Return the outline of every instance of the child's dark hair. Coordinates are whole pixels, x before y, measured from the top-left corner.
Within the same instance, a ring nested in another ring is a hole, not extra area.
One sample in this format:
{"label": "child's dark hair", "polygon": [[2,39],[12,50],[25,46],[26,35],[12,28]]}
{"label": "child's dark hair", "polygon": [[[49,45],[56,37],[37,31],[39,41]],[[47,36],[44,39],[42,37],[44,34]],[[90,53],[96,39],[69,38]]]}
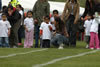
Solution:
{"label": "child's dark hair", "polygon": [[62,32],[64,28],[64,23],[61,19],[60,17],[55,17],[56,24],[56,28],[60,31]]}
{"label": "child's dark hair", "polygon": [[22,5],[18,4],[17,6],[19,6],[24,12],[24,7],[23,9]]}
{"label": "child's dark hair", "polygon": [[33,15],[33,12],[32,11],[28,11],[27,14],[30,13]]}
{"label": "child's dark hair", "polygon": [[13,6],[11,5],[9,5],[8,8],[11,8],[9,9],[13,10]]}
{"label": "child's dark hair", "polygon": [[92,14],[88,12],[87,15],[88,16],[92,16]]}
{"label": "child's dark hair", "polygon": [[1,16],[7,16],[4,12]]}
{"label": "child's dark hair", "polygon": [[4,6],[2,7],[3,11],[8,8],[6,7],[8,6]]}
{"label": "child's dark hair", "polygon": [[55,13],[59,14],[58,10],[53,10],[53,15]]}
{"label": "child's dark hair", "polygon": [[47,14],[44,19],[48,18],[50,21],[50,18]]}

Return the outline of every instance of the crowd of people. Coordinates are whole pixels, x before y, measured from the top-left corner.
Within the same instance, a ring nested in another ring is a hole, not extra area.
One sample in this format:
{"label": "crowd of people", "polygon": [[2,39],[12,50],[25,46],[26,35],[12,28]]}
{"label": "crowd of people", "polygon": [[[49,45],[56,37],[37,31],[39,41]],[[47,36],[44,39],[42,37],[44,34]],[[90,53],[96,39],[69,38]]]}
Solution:
{"label": "crowd of people", "polygon": [[[35,40],[35,48],[38,48],[40,43],[40,47],[43,48],[50,48],[51,45],[55,45],[53,46],[60,48],[58,49],[63,49],[64,45],[70,46],[72,47],[76,47],[77,43],[77,39],[76,34],[79,28],[79,31],[81,31],[79,27],[80,27],[80,24],[82,24],[80,28],[84,30],[81,32],[85,32],[85,40],[87,44],[86,48],[95,49],[93,48],[100,49],[100,13],[100,4],[98,0],[86,0],[85,9],[85,10],[82,16],[80,18],[80,2],[79,4],[78,0],[67,0],[62,14],[60,16],[58,10],[54,10],[52,15],[50,18],[50,5],[48,1],[49,0],[37,0],[34,6],[33,7],[32,11],[28,11],[25,17],[24,13],[24,9],[21,5],[18,0],[11,0],[11,2],[9,2],[8,6],[3,6],[0,15],[0,48],[3,47],[12,48],[16,48],[20,45],[22,45],[22,41],[25,34],[24,43],[24,48],[32,48],[34,43],[34,38]],[[80,19],[83,22],[79,22]]]}

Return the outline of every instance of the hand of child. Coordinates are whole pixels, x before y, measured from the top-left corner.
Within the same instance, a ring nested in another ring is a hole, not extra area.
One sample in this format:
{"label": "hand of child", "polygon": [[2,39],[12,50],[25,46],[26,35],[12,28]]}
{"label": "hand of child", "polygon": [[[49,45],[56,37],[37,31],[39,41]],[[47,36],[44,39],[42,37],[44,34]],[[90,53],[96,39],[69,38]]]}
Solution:
{"label": "hand of child", "polygon": [[36,19],[34,20],[35,24],[38,24],[38,20]]}
{"label": "hand of child", "polygon": [[52,29],[51,25],[47,26],[49,27],[50,31],[52,31]]}
{"label": "hand of child", "polygon": [[51,22],[51,24],[54,24],[54,22]]}
{"label": "hand of child", "polygon": [[57,35],[56,34],[56,30],[54,33],[53,31],[53,36]]}
{"label": "hand of child", "polygon": [[81,20],[84,21],[84,19],[85,18],[81,17]]}
{"label": "hand of child", "polygon": [[69,37],[69,34],[67,32],[66,37]]}
{"label": "hand of child", "polygon": [[25,32],[28,32],[28,28],[24,29],[27,31]]}
{"label": "hand of child", "polygon": [[12,14],[12,12],[8,11],[9,16],[13,15]]}
{"label": "hand of child", "polygon": [[8,31],[8,38],[10,35],[10,31]]}

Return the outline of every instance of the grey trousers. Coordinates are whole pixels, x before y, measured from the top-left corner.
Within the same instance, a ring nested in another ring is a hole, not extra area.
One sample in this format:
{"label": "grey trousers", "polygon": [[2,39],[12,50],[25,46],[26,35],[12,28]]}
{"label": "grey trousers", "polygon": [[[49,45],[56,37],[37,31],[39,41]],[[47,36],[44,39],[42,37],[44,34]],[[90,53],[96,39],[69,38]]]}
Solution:
{"label": "grey trousers", "polygon": [[51,40],[51,44],[57,47],[61,44],[67,44],[68,42],[68,38],[62,35],[57,33]]}

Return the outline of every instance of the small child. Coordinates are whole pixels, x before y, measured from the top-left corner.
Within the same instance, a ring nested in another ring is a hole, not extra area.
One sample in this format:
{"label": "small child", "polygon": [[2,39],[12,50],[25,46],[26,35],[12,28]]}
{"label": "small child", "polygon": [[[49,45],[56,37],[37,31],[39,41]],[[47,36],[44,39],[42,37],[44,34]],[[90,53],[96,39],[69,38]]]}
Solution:
{"label": "small child", "polygon": [[[100,9],[99,9],[96,16],[93,21],[90,31],[90,37],[91,35],[90,42],[90,49],[95,49],[93,48],[100,49],[99,43],[98,32],[98,28],[100,21]],[[95,47],[94,45],[95,42]]]}
{"label": "small child", "polygon": [[84,24],[85,30],[85,38],[86,44],[87,42],[86,48],[89,48],[90,38],[90,30],[92,23],[91,15],[87,14],[87,19]]}
{"label": "small child", "polygon": [[50,20],[52,27],[54,33],[55,30],[55,17],[58,17],[59,15],[59,14],[58,10],[53,10],[53,15]]}
{"label": "small child", "polygon": [[45,16],[44,23],[43,21],[40,27],[40,36],[42,36],[42,48],[50,48],[50,44],[51,36],[52,27],[50,23],[49,25],[50,19],[50,17],[49,16]]}
{"label": "small child", "polygon": [[0,20],[0,47],[8,47],[9,49],[9,41],[8,37],[10,36],[10,30],[11,26],[9,22],[8,23],[6,14],[2,14],[2,20]]}
{"label": "small child", "polygon": [[34,32],[33,34],[34,28],[34,21],[32,17],[32,13],[33,15],[32,11],[28,11],[27,13],[27,17],[24,21],[25,31],[25,37],[24,48],[31,48],[33,45],[33,40],[34,36],[33,38]]}

